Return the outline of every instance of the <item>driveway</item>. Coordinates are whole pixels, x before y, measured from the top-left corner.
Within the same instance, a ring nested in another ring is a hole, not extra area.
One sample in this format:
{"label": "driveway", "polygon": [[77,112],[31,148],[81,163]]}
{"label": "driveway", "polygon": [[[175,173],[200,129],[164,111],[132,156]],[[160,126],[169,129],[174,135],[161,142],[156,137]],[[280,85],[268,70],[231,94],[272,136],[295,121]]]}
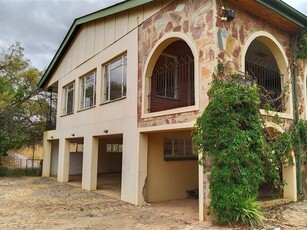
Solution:
{"label": "driveway", "polygon": [[[154,205],[149,205],[137,207],[100,193],[85,191],[80,188],[65,184],[60,183],[50,178],[32,177],[24,177],[22,178],[0,178],[0,229],[188,229],[234,229],[232,228],[213,226],[208,222],[201,223],[186,216],[180,215],[174,210],[163,211]],[[276,211],[268,212],[267,229],[271,229],[275,226],[281,226],[287,229],[307,229],[307,202],[306,201],[288,205]]]}

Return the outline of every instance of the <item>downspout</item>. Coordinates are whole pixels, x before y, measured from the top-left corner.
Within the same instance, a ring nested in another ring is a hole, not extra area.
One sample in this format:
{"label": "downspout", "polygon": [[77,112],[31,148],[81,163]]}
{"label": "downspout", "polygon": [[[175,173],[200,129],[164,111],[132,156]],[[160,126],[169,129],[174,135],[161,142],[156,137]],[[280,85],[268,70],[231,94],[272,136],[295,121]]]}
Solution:
{"label": "downspout", "polygon": [[[298,35],[296,35],[293,40],[292,43],[292,47],[293,67],[293,82],[294,86],[293,91],[294,96],[295,112],[295,124],[297,125],[299,121],[299,113],[298,104],[299,98],[298,100],[297,80],[297,43]],[[295,147],[296,151],[297,165],[297,187],[299,196],[303,194],[302,187],[302,172],[301,168],[302,162],[301,141],[300,133],[296,132],[297,138],[296,136],[297,140]]]}

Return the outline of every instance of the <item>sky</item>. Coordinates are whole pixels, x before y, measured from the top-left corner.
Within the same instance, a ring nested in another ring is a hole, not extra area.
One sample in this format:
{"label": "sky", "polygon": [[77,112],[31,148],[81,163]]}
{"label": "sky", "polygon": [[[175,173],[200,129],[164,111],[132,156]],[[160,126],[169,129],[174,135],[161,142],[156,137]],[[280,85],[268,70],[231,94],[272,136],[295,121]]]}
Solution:
{"label": "sky", "polygon": [[[0,0],[0,47],[8,47],[18,41],[24,49],[25,56],[31,60],[31,64],[40,70],[44,70],[48,66],[73,22],[74,19],[99,10],[106,7],[117,3],[124,0]],[[283,0],[288,4],[307,15],[307,0]]]}

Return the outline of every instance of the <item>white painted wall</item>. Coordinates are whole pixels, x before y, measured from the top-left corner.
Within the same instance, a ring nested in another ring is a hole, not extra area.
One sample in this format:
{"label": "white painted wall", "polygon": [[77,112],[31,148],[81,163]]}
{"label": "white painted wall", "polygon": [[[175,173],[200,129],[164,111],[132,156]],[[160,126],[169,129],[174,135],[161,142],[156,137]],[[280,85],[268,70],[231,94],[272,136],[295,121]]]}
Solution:
{"label": "white painted wall", "polygon": [[50,175],[53,176],[57,176],[58,172],[58,159],[59,145],[58,141],[53,141],[51,145],[51,157],[50,164],[51,162],[50,169]]}
{"label": "white painted wall", "polygon": [[77,175],[82,174],[82,168],[83,156],[83,152],[71,152],[70,154],[69,171],[69,175]]}

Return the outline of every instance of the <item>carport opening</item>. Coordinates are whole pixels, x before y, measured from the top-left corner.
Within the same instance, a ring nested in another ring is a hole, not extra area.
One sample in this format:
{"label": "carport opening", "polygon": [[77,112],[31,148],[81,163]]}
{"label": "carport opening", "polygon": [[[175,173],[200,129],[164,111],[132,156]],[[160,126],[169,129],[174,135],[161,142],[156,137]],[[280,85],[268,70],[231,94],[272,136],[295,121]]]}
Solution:
{"label": "carport opening", "polygon": [[[277,187],[276,187],[273,179],[268,177],[266,177],[264,182],[260,185],[259,190],[259,199],[263,201],[283,198],[283,188]],[[274,140],[276,136],[278,131],[275,129],[271,127],[267,127],[266,129],[265,127],[266,141],[269,142],[274,142]],[[279,175],[278,179],[281,184],[283,181],[283,165],[281,160],[279,160],[277,165],[276,166],[278,169],[278,175]]]}
{"label": "carport opening", "polygon": [[98,153],[97,184],[97,189],[110,196],[120,199],[121,195],[121,181],[122,165],[123,143],[123,135],[122,134],[118,135],[114,135],[104,136],[99,139]]}
{"label": "carport opening", "polygon": [[190,129],[185,131],[178,131],[168,132],[152,133],[148,135],[148,167],[146,183],[144,187],[145,193],[145,202],[152,203],[159,207],[175,211],[182,212],[183,215],[188,215],[193,219],[198,220],[198,163],[197,156],[193,155],[192,146],[192,137]]}
{"label": "carport opening", "polygon": [[81,187],[82,179],[82,175],[83,155],[83,139],[78,139],[74,140],[71,140],[69,150],[70,157],[69,158],[69,182],[72,183],[73,183],[79,187]]}

